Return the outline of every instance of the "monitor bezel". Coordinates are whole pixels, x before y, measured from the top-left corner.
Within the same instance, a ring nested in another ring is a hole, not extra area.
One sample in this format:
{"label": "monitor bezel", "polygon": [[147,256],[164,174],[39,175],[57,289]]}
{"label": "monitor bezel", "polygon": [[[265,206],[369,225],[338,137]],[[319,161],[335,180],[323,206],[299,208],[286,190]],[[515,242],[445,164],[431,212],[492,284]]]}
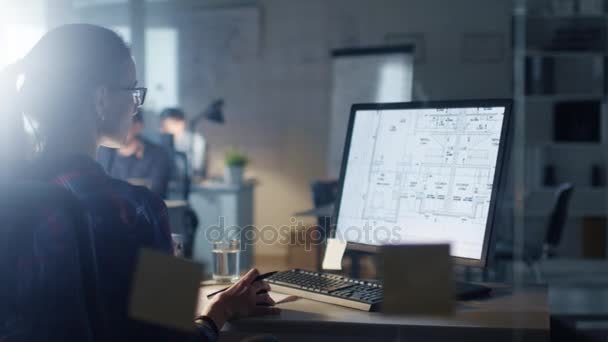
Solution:
{"label": "monitor bezel", "polygon": [[[502,189],[503,175],[510,136],[509,131],[511,123],[512,99],[474,99],[470,100],[426,101],[379,103],[360,103],[352,105],[349,120],[341,165],[338,192],[335,203],[330,236],[335,237],[340,209],[345,175],[350,149],[353,127],[357,111],[372,110],[421,109],[442,108],[492,107],[504,107],[505,110],[499,145],[495,172],[488,216],[482,249],[481,259],[476,259],[452,256],[453,263],[459,265],[482,268],[486,266],[494,228],[497,205],[497,200]],[[372,253],[378,253],[381,246],[351,242],[347,242],[347,249],[357,251]]]}

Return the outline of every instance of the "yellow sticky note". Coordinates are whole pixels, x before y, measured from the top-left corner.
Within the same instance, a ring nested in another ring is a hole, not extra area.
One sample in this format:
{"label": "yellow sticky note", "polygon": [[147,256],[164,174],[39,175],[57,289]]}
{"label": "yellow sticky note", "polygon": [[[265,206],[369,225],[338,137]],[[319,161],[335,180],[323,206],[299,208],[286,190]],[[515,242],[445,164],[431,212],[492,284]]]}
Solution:
{"label": "yellow sticky note", "polygon": [[328,238],[324,258],[322,264],[322,268],[325,270],[341,270],[341,264],[344,253],[347,245],[347,241],[337,240],[339,239]]}
{"label": "yellow sticky note", "polygon": [[418,244],[416,245],[405,245],[383,246],[381,250],[381,259],[383,266],[383,298],[382,313],[401,315],[446,315],[451,313],[454,307],[453,292],[454,287],[449,244]]}
{"label": "yellow sticky note", "polygon": [[197,263],[148,249],[141,249],[139,256],[131,291],[129,314],[131,318],[188,332],[193,331],[195,327],[193,322],[198,299],[199,288],[203,275],[203,266]]}

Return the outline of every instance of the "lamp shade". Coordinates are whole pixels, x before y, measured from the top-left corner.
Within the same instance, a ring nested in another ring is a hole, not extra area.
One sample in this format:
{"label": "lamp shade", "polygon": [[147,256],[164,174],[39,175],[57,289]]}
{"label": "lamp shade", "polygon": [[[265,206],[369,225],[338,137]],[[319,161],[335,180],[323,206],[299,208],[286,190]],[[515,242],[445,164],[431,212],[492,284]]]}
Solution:
{"label": "lamp shade", "polygon": [[210,106],[206,109],[204,113],[204,117],[208,120],[217,123],[222,124],[226,121],[224,120],[223,107],[224,101],[221,99],[220,99],[213,101]]}
{"label": "lamp shade", "polygon": [[200,121],[204,119],[214,123],[223,124],[224,122],[223,107],[224,101],[221,99],[217,99],[212,102],[205,110],[200,113],[189,122],[189,128],[191,131],[195,131],[197,126]]}

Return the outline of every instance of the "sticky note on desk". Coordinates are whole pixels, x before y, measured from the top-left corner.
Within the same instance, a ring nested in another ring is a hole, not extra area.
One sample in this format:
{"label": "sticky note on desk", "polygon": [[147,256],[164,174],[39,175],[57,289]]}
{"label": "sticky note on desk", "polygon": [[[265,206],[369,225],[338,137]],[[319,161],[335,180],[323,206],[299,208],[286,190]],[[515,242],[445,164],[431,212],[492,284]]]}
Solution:
{"label": "sticky note on desk", "polygon": [[348,242],[337,239],[329,238],[327,241],[324,258],[322,264],[322,268],[325,270],[341,270],[341,265],[342,259]]}
{"label": "sticky note on desk", "polygon": [[194,330],[193,321],[198,300],[199,287],[203,276],[203,265],[149,249],[142,249],[139,255],[131,290],[129,313],[131,318],[188,332]]}
{"label": "sticky note on desk", "polygon": [[450,254],[450,248],[448,244],[418,244],[414,245],[405,245],[385,246],[381,247],[381,256],[383,279],[383,298],[382,309],[383,313],[399,315],[449,315],[453,310],[454,305],[453,294],[453,278]]}

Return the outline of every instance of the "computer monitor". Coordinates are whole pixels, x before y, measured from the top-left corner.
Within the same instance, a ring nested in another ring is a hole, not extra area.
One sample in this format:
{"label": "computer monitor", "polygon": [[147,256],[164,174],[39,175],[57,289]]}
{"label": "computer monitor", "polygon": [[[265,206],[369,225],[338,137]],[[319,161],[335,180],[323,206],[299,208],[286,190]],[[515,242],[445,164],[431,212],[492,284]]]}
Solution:
{"label": "computer monitor", "polygon": [[348,241],[348,249],[376,252],[379,246],[389,244],[450,243],[452,256],[456,264],[481,267],[485,266],[496,206],[506,147],[511,108],[511,100],[469,100],[460,101],[356,104],[352,106],[341,170],[340,187],[335,208],[333,236]]}

